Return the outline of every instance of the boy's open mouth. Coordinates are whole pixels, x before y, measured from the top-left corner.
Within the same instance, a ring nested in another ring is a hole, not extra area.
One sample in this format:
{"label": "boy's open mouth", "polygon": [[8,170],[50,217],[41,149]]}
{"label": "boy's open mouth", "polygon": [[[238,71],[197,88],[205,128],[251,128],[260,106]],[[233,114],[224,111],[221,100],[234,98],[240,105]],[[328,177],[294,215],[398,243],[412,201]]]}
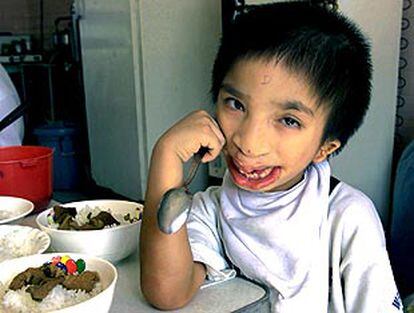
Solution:
{"label": "boy's open mouth", "polygon": [[242,168],[238,168],[238,170],[242,175],[251,180],[257,180],[262,179],[269,175],[274,167],[269,167],[262,169],[252,170],[249,172],[244,171]]}
{"label": "boy's open mouth", "polygon": [[281,167],[277,166],[264,167],[256,168],[250,168],[241,166],[235,159],[229,158],[228,163],[229,170],[235,183],[241,187],[252,190],[259,190],[271,184],[278,179],[280,175]]}

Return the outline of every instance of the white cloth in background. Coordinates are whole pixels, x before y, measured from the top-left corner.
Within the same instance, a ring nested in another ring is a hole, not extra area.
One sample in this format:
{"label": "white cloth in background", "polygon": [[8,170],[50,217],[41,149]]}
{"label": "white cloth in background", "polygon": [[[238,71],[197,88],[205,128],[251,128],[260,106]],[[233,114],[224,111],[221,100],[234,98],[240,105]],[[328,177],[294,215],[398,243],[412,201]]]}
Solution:
{"label": "white cloth in background", "polygon": [[[20,104],[20,100],[17,92],[10,78],[0,63],[0,121]],[[24,124],[23,117],[21,117],[0,132],[0,146],[4,146],[21,145],[23,140],[24,132]]]}
{"label": "white cloth in background", "polygon": [[194,259],[207,265],[209,281],[224,281],[235,274],[231,269],[235,266],[246,276],[270,287],[273,312],[402,312],[402,307],[399,300],[386,250],[382,227],[372,203],[364,194],[341,182],[329,199],[329,186],[330,170],[328,162],[311,166],[306,172],[304,179],[290,190],[270,193],[254,193],[238,189],[227,174],[221,187],[212,187],[201,193],[195,194],[193,206],[187,226]]}

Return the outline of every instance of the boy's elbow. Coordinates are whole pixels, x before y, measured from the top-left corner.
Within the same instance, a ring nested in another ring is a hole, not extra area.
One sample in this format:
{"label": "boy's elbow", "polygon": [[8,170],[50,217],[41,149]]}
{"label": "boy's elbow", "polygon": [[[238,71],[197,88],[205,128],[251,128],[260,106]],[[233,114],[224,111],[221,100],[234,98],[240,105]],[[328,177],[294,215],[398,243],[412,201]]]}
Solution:
{"label": "boy's elbow", "polygon": [[189,301],[189,298],[188,300],[180,299],[176,297],[172,297],[167,295],[165,296],[151,296],[149,297],[145,295],[145,297],[149,304],[150,304],[154,307],[160,310],[174,310],[179,309],[185,306]]}
{"label": "boy's elbow", "polygon": [[181,308],[185,306],[191,299],[191,295],[186,295],[185,293],[179,292],[179,288],[175,288],[168,286],[163,286],[163,284],[149,284],[141,283],[141,290],[143,295],[147,302],[156,308],[162,310],[172,310]]}

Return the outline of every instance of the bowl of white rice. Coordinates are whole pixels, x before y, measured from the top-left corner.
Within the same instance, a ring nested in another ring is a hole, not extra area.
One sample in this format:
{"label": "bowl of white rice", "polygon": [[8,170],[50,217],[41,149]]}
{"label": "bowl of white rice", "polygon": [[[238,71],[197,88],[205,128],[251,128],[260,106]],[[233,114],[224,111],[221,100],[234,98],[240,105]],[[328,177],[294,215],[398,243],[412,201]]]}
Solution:
{"label": "bowl of white rice", "polygon": [[47,250],[51,241],[48,234],[38,229],[26,226],[12,225],[0,225],[0,262],[14,258],[36,254],[41,254]]}
{"label": "bowl of white rice", "polygon": [[55,251],[60,252],[65,251],[77,253],[81,253],[96,256],[105,259],[111,262],[116,262],[125,258],[131,254],[137,249],[141,222],[140,217],[143,210],[143,205],[135,202],[120,200],[90,200],[61,204],[62,207],[76,209],[76,215],[72,220],[78,225],[83,225],[88,219],[97,215],[101,212],[109,212],[120,224],[108,226],[102,229],[94,230],[68,230],[58,229],[59,225],[55,224],[51,218],[53,214],[53,208],[50,208],[40,213],[36,218],[36,222],[40,229],[48,234],[51,238],[51,248]]}
{"label": "bowl of white rice", "polygon": [[[0,272],[0,312],[12,313],[21,312],[32,312],[30,313],[43,312],[76,313],[87,312],[109,312],[112,302],[118,275],[115,267],[109,262],[103,259],[80,254],[68,253],[52,253],[46,254],[28,256],[5,261],[1,263],[2,270]],[[31,267],[39,267],[58,255],[68,255],[73,259],[84,259],[86,266],[85,271],[93,271],[97,273],[99,277],[99,281],[94,284],[94,287],[89,293],[82,290],[69,290],[59,284],[50,291],[45,298],[40,301],[33,300],[26,286],[18,290],[12,290],[10,287],[13,280],[17,275]]]}

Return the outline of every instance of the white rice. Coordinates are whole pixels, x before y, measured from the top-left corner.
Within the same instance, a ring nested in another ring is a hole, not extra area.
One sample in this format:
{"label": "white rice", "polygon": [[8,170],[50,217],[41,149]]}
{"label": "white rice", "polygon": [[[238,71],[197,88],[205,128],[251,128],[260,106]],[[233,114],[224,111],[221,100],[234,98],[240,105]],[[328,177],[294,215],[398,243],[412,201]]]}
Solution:
{"label": "white rice", "polygon": [[0,210],[0,221],[3,220],[9,219],[9,218],[13,217],[14,214],[13,213],[8,211]]}
{"label": "white rice", "polygon": [[5,260],[33,254],[38,253],[39,247],[38,241],[39,239],[39,231],[34,229],[29,231],[14,230],[0,237],[0,262]]}
{"label": "white rice", "polygon": [[26,287],[16,291],[8,290],[8,288],[0,283],[0,312],[9,313],[19,313],[28,312],[32,313],[43,312],[47,312],[71,306],[87,300],[98,294],[102,291],[102,287],[101,283],[97,283],[94,289],[89,293],[79,290],[68,290],[60,285],[56,286],[41,302],[34,301],[29,293],[25,291]]}

